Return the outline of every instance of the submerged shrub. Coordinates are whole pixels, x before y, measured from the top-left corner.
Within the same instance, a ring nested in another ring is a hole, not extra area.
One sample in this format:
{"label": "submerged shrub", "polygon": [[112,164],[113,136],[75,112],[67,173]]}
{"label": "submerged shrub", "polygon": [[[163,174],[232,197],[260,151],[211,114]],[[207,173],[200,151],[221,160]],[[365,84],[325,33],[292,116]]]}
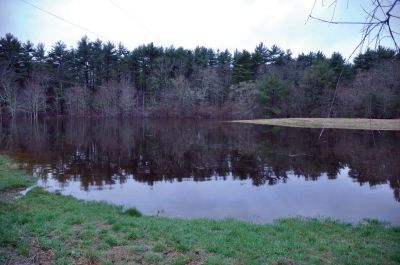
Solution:
{"label": "submerged shrub", "polygon": [[128,215],[134,217],[141,217],[142,215],[142,213],[138,210],[135,208],[128,208],[130,209],[126,209],[123,213],[126,215]]}

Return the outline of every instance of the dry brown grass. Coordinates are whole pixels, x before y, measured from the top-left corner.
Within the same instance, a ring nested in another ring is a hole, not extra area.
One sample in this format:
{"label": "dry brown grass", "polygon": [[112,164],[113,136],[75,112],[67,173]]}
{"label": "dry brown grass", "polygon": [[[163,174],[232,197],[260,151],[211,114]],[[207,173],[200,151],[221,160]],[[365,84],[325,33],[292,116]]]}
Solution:
{"label": "dry brown grass", "polygon": [[244,120],[235,120],[231,122],[254,124],[272,125],[279,126],[297,127],[310,128],[326,128],[349,129],[372,130],[400,130],[400,119],[372,119],[350,118],[283,118],[279,119],[266,119]]}

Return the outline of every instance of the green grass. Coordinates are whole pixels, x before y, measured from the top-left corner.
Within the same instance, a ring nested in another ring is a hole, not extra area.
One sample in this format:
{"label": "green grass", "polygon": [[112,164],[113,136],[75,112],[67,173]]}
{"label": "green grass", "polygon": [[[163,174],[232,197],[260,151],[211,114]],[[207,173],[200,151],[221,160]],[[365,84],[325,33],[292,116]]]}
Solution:
{"label": "green grass", "polygon": [[233,122],[255,124],[282,126],[294,127],[313,128],[352,129],[371,130],[400,130],[400,119],[372,119],[350,118],[282,118],[280,119],[266,119],[244,120],[231,121]]}
{"label": "green grass", "polygon": [[33,184],[34,183],[34,179],[26,176],[23,171],[17,169],[17,168],[16,164],[12,162],[9,158],[3,155],[0,155],[0,190],[8,189],[21,188],[27,187]]}
{"label": "green grass", "polygon": [[272,224],[258,225],[229,219],[220,221],[203,219],[186,220],[157,217],[130,215],[120,207],[104,203],[79,200],[72,197],[47,192],[40,188],[34,188],[23,197],[17,200],[0,202],[0,264],[15,264],[19,261],[30,260],[34,257],[43,263],[64,264],[284,264],[400,264],[400,227],[388,227],[377,221],[367,221],[362,224],[354,225],[331,220],[305,219],[300,218],[280,220]]}

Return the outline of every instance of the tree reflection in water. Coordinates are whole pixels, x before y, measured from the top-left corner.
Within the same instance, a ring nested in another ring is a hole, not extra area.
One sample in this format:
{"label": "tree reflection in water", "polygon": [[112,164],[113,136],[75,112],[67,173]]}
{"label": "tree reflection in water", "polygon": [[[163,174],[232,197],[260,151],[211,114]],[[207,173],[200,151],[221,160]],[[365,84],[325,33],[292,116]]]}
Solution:
{"label": "tree reflection in water", "polygon": [[250,179],[253,185],[273,185],[286,182],[290,173],[301,179],[316,181],[325,173],[330,179],[335,179],[342,168],[349,167],[349,177],[362,185],[367,183],[371,186],[388,183],[393,191],[396,200],[400,202],[400,165],[399,161],[400,149],[400,132],[380,132],[371,137],[371,132],[351,130],[326,130],[322,138],[318,139],[319,129],[306,129],[223,123],[214,121],[184,121],[172,120],[104,119],[50,119],[33,124],[26,120],[10,122],[2,121],[0,148],[19,162],[29,171],[45,179],[51,176],[64,186],[69,180],[79,181],[84,190],[101,189],[108,185],[125,183],[129,178],[152,185],[158,181],[204,181],[216,178],[222,180],[231,176],[235,180],[243,180]]}

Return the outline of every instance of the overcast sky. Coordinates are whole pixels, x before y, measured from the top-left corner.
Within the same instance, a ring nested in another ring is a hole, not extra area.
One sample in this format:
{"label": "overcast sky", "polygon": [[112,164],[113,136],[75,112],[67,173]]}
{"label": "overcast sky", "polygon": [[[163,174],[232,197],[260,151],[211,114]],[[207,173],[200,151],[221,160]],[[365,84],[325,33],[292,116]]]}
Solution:
{"label": "overcast sky", "polygon": [[[8,31],[23,41],[30,40],[36,43],[43,42],[48,50],[57,40],[62,40],[69,46],[74,45],[85,34],[92,40],[99,38],[106,41],[121,42],[130,49],[145,43],[153,42],[157,45],[191,48],[201,45],[218,49],[242,49],[253,50],[258,43],[264,42],[268,47],[275,43],[284,49],[290,49],[295,53],[321,50],[330,55],[334,50],[348,56],[360,40],[360,26],[338,25],[331,25],[311,20],[304,24],[315,0],[173,0],[145,0],[139,1],[129,0],[25,0],[35,5],[96,33],[96,35],[68,24],[36,9],[20,0],[0,0],[0,33],[3,37]],[[368,9],[369,0],[339,1],[335,16],[336,20],[357,21],[364,21],[365,17],[362,7]],[[313,13],[316,16],[329,19],[333,10],[322,5],[322,1],[318,0]]]}

